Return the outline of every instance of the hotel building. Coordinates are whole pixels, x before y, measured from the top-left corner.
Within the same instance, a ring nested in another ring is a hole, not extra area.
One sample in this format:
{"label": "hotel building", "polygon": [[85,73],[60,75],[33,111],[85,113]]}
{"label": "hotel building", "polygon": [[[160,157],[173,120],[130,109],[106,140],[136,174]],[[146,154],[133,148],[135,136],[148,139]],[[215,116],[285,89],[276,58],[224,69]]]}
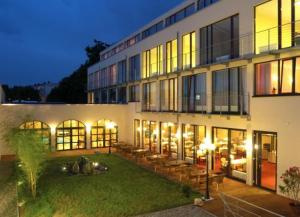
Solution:
{"label": "hotel building", "polygon": [[290,166],[300,165],[300,140],[299,136],[300,128],[297,124],[297,113],[300,103],[300,52],[300,0],[197,0],[186,0],[182,4],[156,19],[136,32],[100,53],[100,62],[89,68],[88,79],[89,102],[97,104],[127,104],[130,109],[127,122],[131,143],[159,153],[168,153],[173,157],[187,160],[199,164],[206,163],[199,149],[200,144],[206,142],[214,144],[215,148],[210,157],[210,167],[216,170],[225,169],[227,176],[276,191],[276,182],[281,173]]}
{"label": "hotel building", "polygon": [[[88,97],[90,105],[61,106],[35,106],[37,117],[49,126],[55,116],[57,125],[50,127],[45,126],[45,133],[55,151],[65,150],[100,148],[105,147],[118,140],[159,153],[167,154],[174,159],[183,159],[204,167],[207,162],[211,169],[225,172],[227,177],[280,193],[278,189],[281,174],[291,166],[300,166],[300,118],[299,114],[300,102],[300,0],[187,0],[137,31],[101,52],[99,62],[88,69]],[[208,144],[212,149],[208,161],[200,148],[201,144]],[[42,129],[41,123],[31,123],[27,127],[37,126]],[[85,124],[86,120],[94,120],[93,124]],[[72,135],[65,139],[66,132]]]}

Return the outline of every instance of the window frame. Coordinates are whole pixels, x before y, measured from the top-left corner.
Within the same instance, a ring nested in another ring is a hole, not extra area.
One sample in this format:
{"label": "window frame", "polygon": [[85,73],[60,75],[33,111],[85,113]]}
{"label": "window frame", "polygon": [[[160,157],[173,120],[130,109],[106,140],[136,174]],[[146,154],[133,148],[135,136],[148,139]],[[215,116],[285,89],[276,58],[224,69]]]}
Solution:
{"label": "window frame", "polygon": [[[177,112],[178,110],[178,78],[176,77],[168,79],[160,80],[160,97],[159,108],[161,112]],[[162,109],[162,99],[163,91],[166,90],[162,88],[164,82],[167,82],[168,87],[167,92],[168,98],[167,102],[168,100],[168,109]],[[171,107],[171,92],[173,92],[172,96],[173,100],[173,104]],[[173,90],[171,91],[170,87],[171,81],[173,84]],[[173,107],[175,109],[170,109]]]}

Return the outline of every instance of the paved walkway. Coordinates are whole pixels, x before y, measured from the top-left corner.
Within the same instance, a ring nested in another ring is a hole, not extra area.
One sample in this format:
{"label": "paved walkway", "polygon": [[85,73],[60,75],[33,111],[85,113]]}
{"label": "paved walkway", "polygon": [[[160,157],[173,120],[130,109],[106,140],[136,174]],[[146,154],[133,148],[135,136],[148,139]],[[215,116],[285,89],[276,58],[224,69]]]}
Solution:
{"label": "paved walkway", "polygon": [[136,216],[137,217],[213,217],[215,216],[211,214],[204,210],[199,207],[198,207],[191,205],[185,205],[187,206],[183,206],[175,208],[165,210],[157,212],[147,214]]}
{"label": "paved walkway", "polygon": [[[300,211],[289,205],[291,201],[288,199],[271,192],[247,185],[243,183],[229,179],[224,179],[224,186],[220,185],[219,191],[246,201],[255,205],[287,217],[300,217]],[[206,210],[218,216],[224,216],[224,207],[223,203],[220,198],[218,193],[215,189],[212,193],[213,200],[206,203],[203,207]]]}

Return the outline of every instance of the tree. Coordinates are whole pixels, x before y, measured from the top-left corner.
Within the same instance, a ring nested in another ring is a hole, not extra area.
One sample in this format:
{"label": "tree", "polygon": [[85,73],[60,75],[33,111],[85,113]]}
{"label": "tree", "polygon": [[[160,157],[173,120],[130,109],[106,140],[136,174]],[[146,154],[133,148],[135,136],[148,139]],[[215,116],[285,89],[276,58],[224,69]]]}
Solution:
{"label": "tree", "polygon": [[17,101],[22,101],[20,100],[29,101],[39,101],[41,100],[40,97],[38,90],[35,89],[31,86],[16,86],[10,87],[7,85],[3,85],[3,87],[6,97],[6,101],[10,102]]}
{"label": "tree", "polygon": [[87,103],[87,71],[88,67],[94,64],[100,60],[100,56],[99,53],[103,50],[108,47],[108,44],[100,41],[94,40],[94,46],[87,46],[85,49],[88,60],[77,69],[69,76],[62,79],[57,87],[53,89],[50,93],[47,98],[47,102],[53,102],[76,104]]}
{"label": "tree", "polygon": [[26,129],[13,128],[8,131],[7,140],[16,153],[17,157],[20,162],[20,166],[25,175],[26,180],[33,198],[36,199],[37,187],[37,182],[39,177],[44,169],[48,154],[50,150],[48,145],[43,141],[42,135],[35,130],[30,129]]}

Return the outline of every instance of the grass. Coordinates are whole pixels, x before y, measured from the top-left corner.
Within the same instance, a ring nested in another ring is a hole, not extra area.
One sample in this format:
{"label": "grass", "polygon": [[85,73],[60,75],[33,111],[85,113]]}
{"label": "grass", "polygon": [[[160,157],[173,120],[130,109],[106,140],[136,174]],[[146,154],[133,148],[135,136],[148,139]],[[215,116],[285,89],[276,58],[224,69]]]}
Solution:
{"label": "grass", "polygon": [[185,197],[179,184],[170,181],[151,172],[139,167],[133,163],[120,158],[114,155],[99,155],[88,157],[91,159],[97,160],[106,164],[109,166],[109,171],[105,174],[90,176],[69,176],[60,171],[61,166],[64,162],[73,161],[78,158],[57,158],[50,161],[45,173],[40,179],[38,186],[39,195],[35,201],[31,200],[27,201],[26,206],[26,216],[35,217],[46,217],[50,216],[63,217],[95,217],[112,217],[131,216],[174,207],[193,202],[194,197],[201,196],[193,192],[190,198]]}

